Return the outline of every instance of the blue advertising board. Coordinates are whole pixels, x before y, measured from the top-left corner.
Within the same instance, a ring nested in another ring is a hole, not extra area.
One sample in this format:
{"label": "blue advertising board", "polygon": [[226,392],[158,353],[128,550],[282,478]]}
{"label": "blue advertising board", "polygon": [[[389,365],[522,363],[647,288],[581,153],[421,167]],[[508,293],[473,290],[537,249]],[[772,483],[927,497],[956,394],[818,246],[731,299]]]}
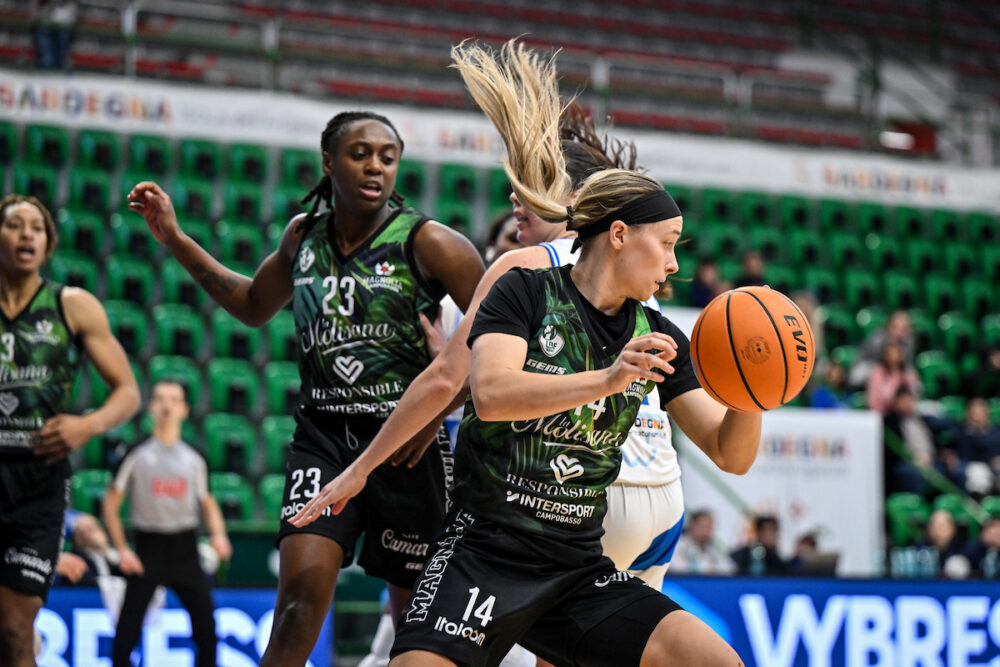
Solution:
{"label": "blue advertising board", "polygon": [[[114,629],[96,588],[53,588],[46,605],[38,615],[36,626],[44,641],[43,653],[38,658],[38,667],[111,667],[111,647]],[[267,643],[272,622],[275,597],[275,590],[215,589],[213,593],[217,634],[219,638],[218,665],[222,667],[252,667],[257,665]],[[195,648],[190,638],[190,619],[173,594],[169,592],[166,606],[151,617],[144,629],[141,645],[143,664],[167,667],[190,667],[194,665]],[[308,664],[314,667],[330,667],[332,648],[332,616],[328,616]]]}
{"label": "blue advertising board", "polygon": [[705,578],[668,576],[663,591],[709,624],[735,648],[747,666],[772,667],[869,667],[1000,667],[1000,582],[954,582],[931,580],[854,580],[791,578]]}

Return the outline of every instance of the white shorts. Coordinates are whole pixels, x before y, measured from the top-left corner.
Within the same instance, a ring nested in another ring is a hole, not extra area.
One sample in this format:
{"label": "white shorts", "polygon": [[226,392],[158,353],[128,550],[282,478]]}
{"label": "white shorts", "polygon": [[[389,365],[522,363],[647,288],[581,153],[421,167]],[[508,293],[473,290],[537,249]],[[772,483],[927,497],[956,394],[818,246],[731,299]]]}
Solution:
{"label": "white shorts", "polygon": [[603,524],[605,532],[602,542],[605,554],[612,559],[618,569],[636,572],[656,569],[660,581],[671,558],[683,525],[684,504],[681,480],[677,479],[667,484],[656,486],[638,486],[614,483],[607,489],[608,511]]}

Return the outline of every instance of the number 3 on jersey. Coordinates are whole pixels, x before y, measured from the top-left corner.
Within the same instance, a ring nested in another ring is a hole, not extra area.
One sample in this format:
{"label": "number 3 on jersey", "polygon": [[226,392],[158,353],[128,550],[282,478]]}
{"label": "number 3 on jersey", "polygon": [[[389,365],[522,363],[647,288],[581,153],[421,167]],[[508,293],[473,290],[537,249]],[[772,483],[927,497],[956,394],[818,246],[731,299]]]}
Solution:
{"label": "number 3 on jersey", "polygon": [[341,315],[349,317],[353,314],[355,305],[354,296],[356,282],[354,278],[350,276],[345,276],[339,279],[339,288],[342,293],[338,299],[338,279],[336,276],[327,276],[323,281],[323,287],[328,290],[326,295],[323,299],[322,304],[324,314],[329,315],[335,314],[330,302],[332,300],[337,299],[337,310]]}
{"label": "number 3 on jersey", "polygon": [[2,343],[2,350],[0,350],[0,362],[12,362],[14,358],[14,351],[15,337],[13,333],[5,332],[0,337],[0,343]]}
{"label": "number 3 on jersey", "polygon": [[481,626],[485,627],[492,618],[491,614],[495,603],[495,596],[491,595],[485,600],[473,611],[477,601],[480,590],[478,587],[469,588],[470,598],[462,618],[463,622],[468,622],[471,615],[481,620]]}

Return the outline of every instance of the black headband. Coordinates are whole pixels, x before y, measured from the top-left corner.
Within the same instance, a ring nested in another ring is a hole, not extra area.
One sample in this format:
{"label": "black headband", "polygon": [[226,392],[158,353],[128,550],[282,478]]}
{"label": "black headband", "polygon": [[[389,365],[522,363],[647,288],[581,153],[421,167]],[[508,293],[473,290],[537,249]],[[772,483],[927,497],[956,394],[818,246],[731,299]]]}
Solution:
{"label": "black headband", "polygon": [[615,220],[620,220],[629,226],[654,222],[670,219],[681,216],[681,211],[669,193],[664,190],[659,190],[652,193],[642,196],[609,213],[600,219],[578,230],[578,237],[574,244],[574,248],[579,247],[582,241],[608,231]]}

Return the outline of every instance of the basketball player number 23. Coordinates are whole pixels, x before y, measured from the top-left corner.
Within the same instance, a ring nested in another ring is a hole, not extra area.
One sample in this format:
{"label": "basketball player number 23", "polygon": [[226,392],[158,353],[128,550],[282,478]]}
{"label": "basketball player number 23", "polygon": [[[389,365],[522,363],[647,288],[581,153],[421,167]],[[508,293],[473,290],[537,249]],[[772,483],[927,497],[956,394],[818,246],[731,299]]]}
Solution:
{"label": "basketball player number 23", "polygon": [[469,589],[470,597],[469,601],[463,615],[463,621],[468,622],[471,616],[474,616],[480,620],[484,628],[492,618],[491,614],[495,603],[495,596],[491,595],[477,608],[473,611],[479,596],[480,590],[477,586]]}
{"label": "basketball player number 23", "polygon": [[292,471],[292,486],[289,492],[289,501],[297,500],[300,497],[299,488],[308,476],[308,481],[312,489],[303,489],[302,495],[307,498],[312,498],[316,496],[320,490],[321,472],[318,467],[313,467],[306,469],[297,469]]}
{"label": "basketball player number 23", "polygon": [[[342,316],[352,316],[355,304],[354,297],[356,282],[354,278],[350,276],[345,276],[339,279],[339,287],[342,294],[338,304],[337,309]],[[327,276],[323,281],[323,287],[328,291],[322,302],[323,312],[327,315],[333,315],[334,311],[328,302],[338,297],[338,278],[335,276]]]}

